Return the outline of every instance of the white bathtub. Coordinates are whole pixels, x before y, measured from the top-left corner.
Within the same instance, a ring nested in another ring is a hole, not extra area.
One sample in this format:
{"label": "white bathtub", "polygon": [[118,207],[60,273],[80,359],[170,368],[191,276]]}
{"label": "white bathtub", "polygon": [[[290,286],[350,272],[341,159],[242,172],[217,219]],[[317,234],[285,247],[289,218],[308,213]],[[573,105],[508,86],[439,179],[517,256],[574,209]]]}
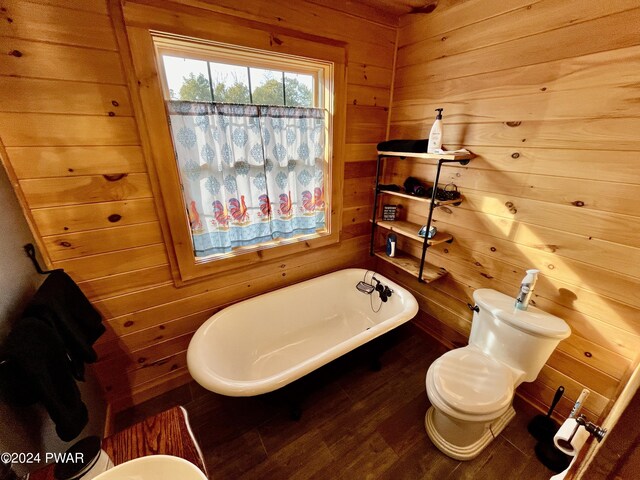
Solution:
{"label": "white bathtub", "polygon": [[[377,309],[381,303],[378,292],[368,295],[357,290],[356,286],[368,271],[360,269],[346,269],[258,296],[226,308],[210,318],[197,330],[188,347],[187,362],[190,373],[197,382],[208,390],[228,396],[252,396],[276,390],[413,318],[418,310],[418,304],[412,294],[399,285],[376,273],[375,277],[393,290],[393,294],[376,314],[371,307]],[[367,280],[371,280],[372,272],[368,273]]]}

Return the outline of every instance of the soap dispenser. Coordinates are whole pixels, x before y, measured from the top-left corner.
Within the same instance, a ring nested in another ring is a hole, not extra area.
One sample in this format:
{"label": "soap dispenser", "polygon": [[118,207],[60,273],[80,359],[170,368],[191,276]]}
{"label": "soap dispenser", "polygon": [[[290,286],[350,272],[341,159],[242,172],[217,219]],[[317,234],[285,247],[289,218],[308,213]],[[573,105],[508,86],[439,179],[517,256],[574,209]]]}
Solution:
{"label": "soap dispenser", "polygon": [[535,285],[539,271],[540,270],[535,269],[531,269],[526,271],[526,275],[523,279],[521,283],[519,292],[516,298],[515,307],[520,310],[527,310]]}
{"label": "soap dispenser", "polygon": [[438,112],[438,113],[431,129],[429,136],[428,142],[427,153],[439,153],[435,150],[440,151],[442,146],[442,114],[443,108],[438,108],[434,110]]}
{"label": "soap dispenser", "polygon": [[390,257],[395,257],[396,253],[397,237],[394,233],[390,233],[387,237],[386,251],[386,255]]}

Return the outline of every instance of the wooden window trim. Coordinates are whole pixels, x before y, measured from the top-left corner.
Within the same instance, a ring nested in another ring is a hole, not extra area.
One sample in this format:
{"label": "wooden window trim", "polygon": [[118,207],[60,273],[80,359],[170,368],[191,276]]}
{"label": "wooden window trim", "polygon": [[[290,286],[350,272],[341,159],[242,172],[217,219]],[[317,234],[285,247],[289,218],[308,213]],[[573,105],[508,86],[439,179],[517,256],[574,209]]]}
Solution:
{"label": "wooden window trim", "polygon": [[[189,283],[205,277],[266,262],[276,262],[283,257],[338,243],[341,229],[344,139],[346,108],[346,48],[332,40],[310,39],[294,36],[289,32],[278,34],[270,25],[235,25],[232,29],[220,28],[221,14],[205,11],[195,16],[190,13],[179,12],[179,21],[173,16],[160,15],[157,8],[127,2],[124,9],[124,19],[133,69],[129,78],[133,95],[138,94],[142,120],[140,124],[141,135],[148,137],[143,142],[156,202],[163,226],[163,232],[176,285]],[[157,50],[153,35],[159,36],[160,31],[165,38],[192,38],[244,47],[248,50],[266,50],[279,54],[311,58],[333,64],[333,86],[332,104],[328,106],[332,117],[331,169],[327,186],[331,193],[331,210],[327,217],[330,233],[312,239],[283,241],[275,248],[264,248],[228,258],[209,261],[196,258],[193,253],[190,227],[186,215],[168,122],[158,65]],[[153,18],[153,22],[141,22],[141,18]]]}

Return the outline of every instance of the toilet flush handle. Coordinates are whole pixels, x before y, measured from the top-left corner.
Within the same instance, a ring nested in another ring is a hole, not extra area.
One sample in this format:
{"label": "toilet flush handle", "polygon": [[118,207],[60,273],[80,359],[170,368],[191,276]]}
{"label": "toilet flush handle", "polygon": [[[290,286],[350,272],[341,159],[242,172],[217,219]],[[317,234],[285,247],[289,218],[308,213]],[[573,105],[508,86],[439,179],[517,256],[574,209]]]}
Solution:
{"label": "toilet flush handle", "polygon": [[469,303],[467,303],[467,305],[470,310],[475,312],[478,313],[479,311],[480,310],[478,305],[473,305]]}

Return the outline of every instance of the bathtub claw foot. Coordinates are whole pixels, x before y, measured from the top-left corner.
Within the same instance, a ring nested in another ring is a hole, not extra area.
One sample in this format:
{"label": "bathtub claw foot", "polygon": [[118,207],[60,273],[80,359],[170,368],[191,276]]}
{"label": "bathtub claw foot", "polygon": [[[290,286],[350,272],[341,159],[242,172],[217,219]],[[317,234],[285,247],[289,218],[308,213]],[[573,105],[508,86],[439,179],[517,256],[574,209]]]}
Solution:
{"label": "bathtub claw foot", "polygon": [[290,418],[294,421],[298,421],[301,419],[302,415],[302,409],[299,403],[292,403],[290,406],[289,410]]}
{"label": "bathtub claw foot", "polygon": [[382,367],[382,364],[380,358],[375,358],[371,360],[370,365],[370,370],[374,372],[378,372],[381,371]]}

